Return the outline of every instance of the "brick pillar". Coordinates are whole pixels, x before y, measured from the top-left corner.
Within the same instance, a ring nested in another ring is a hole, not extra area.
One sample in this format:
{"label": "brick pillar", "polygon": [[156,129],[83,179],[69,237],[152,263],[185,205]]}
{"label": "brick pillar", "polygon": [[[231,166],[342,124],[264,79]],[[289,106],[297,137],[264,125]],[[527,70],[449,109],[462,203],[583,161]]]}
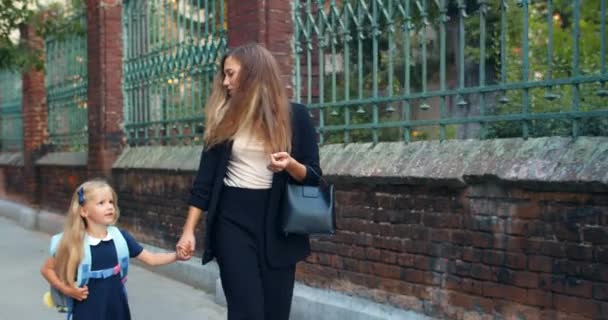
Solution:
{"label": "brick pillar", "polygon": [[292,16],[292,10],[290,1],[280,0],[250,0],[246,1],[234,0],[228,0],[227,6],[228,12],[228,46],[231,48],[249,42],[256,42],[265,46],[276,58],[281,68],[283,78],[290,93],[292,88],[291,82],[293,61],[293,54],[291,44],[291,39],[293,31]]}
{"label": "brick pillar", "polygon": [[88,127],[89,139],[87,168],[89,177],[110,177],[112,164],[118,156],[123,146],[123,133],[120,126],[123,120],[122,69],[122,0],[87,0],[87,39],[88,61]]}
{"label": "brick pillar", "polygon": [[[25,196],[27,200],[36,203],[37,199],[36,195],[38,190],[35,166],[35,161],[45,154],[48,141],[48,111],[46,101],[46,93],[44,72],[40,70],[27,70],[22,75],[22,89],[23,95],[22,99],[23,143],[23,156],[24,160],[23,175]],[[34,26],[26,25],[21,28],[21,36],[28,46],[34,50],[44,50],[44,44],[43,39],[37,36]]]}

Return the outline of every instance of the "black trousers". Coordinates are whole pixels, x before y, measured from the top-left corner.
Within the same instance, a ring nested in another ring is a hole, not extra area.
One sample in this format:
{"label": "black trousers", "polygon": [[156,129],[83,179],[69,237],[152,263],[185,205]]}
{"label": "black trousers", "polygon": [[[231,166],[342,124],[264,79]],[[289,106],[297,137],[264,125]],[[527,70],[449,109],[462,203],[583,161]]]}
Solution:
{"label": "black trousers", "polygon": [[219,267],[221,281],[227,302],[228,320],[288,320],[289,316],[293,292],[295,276],[295,265],[285,268],[275,269],[268,266],[264,248],[264,224],[269,194],[269,190],[244,189],[224,186],[219,205],[219,215],[213,227],[214,245],[214,250]]}

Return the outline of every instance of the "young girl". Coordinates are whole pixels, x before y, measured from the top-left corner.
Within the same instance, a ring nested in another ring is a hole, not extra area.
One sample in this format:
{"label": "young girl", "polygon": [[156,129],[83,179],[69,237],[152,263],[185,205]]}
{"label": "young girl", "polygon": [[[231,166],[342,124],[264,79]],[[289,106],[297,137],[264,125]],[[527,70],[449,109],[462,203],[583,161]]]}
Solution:
{"label": "young girl", "polygon": [[[40,271],[50,285],[67,297],[72,299],[68,311],[73,320],[119,320],[130,319],[130,313],[124,284],[129,257],[134,257],[148,265],[153,266],[168,264],[177,261],[176,253],[152,253],[146,250],[127,232],[113,227],[119,216],[116,193],[104,180],[91,180],[78,187],[72,198],[63,233],[54,237],[51,246],[52,256],[47,259]],[[120,250],[125,251],[125,258],[119,261]]]}

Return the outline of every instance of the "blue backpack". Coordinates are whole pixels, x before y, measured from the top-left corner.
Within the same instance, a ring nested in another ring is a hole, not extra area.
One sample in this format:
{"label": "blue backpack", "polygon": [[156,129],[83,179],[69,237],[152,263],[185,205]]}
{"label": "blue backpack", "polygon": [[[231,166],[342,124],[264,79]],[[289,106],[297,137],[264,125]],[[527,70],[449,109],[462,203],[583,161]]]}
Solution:
{"label": "blue backpack", "polygon": [[[119,264],[115,267],[102,270],[91,271],[91,254],[90,245],[86,237],[83,245],[84,255],[77,272],[77,286],[81,287],[87,284],[89,279],[108,278],[120,272],[123,284],[126,282],[130,255],[127,243],[124,237],[118,228],[114,226],[110,226],[106,229],[113,239]],[[73,299],[65,295],[58,290],[51,286],[50,291],[45,294],[44,300],[47,305],[54,307],[60,312],[68,312],[67,319],[70,319],[73,307]],[[63,233],[54,235],[51,239],[50,250],[51,256],[54,256]]]}

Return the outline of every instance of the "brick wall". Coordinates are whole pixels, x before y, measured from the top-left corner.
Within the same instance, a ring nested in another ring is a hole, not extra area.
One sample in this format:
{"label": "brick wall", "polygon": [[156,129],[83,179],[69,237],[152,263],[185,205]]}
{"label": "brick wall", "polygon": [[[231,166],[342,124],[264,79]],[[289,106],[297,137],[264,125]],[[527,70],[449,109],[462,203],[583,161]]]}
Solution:
{"label": "brick wall", "polygon": [[[117,192],[121,213],[119,223],[130,230],[139,241],[169,249],[174,249],[183,227],[188,209],[187,202],[189,195],[189,190],[194,177],[194,172],[181,173],[153,170],[136,170],[113,170],[113,184]],[[197,242],[198,250],[202,248],[202,237],[198,237]],[[205,226],[200,222],[199,228]],[[202,236],[201,231],[196,234]]]}
{"label": "brick wall", "polygon": [[[608,193],[541,192],[512,186],[476,185],[458,188],[387,184],[377,181],[373,184],[337,184],[338,232],[333,237],[312,237],[313,254],[298,266],[297,279],[312,286],[332,289],[433,316],[452,319],[508,317],[516,319],[601,319],[608,312],[608,240]],[[156,170],[115,170],[113,176],[121,210],[120,224],[131,230],[141,241],[169,249],[174,247],[186,217],[188,192],[194,172],[180,173]],[[202,241],[200,237],[197,241],[200,255]]]}
{"label": "brick wall", "polygon": [[[296,279],[310,285],[335,290],[436,317],[451,319],[602,319],[608,312],[608,186],[596,177],[606,172],[603,154],[608,152],[608,140],[579,138],[576,143],[562,138],[524,140],[429,142],[403,144],[324,146],[321,150],[322,167],[337,189],[337,232],[334,236],[312,237],[312,256],[298,266]],[[171,249],[180,235],[187,209],[186,203],[196,164],[195,152],[181,160],[175,158],[176,151],[167,151],[165,156],[162,152],[128,150],[112,172],[122,212],[121,224],[128,227],[143,241]],[[179,168],[167,163],[171,159],[176,163],[188,162],[187,168]],[[542,164],[556,171],[516,169],[535,168]],[[592,155],[582,162],[578,154]],[[142,154],[151,154],[145,162]],[[198,238],[199,256],[202,241]],[[533,177],[530,173],[547,175]]]}
{"label": "brick wall", "polygon": [[291,10],[291,2],[282,0],[254,0],[247,1],[227,0],[228,16],[228,47],[232,48],[248,42],[256,42],[261,44],[267,48],[275,57],[281,69],[282,76],[288,89],[291,90],[291,82],[293,58],[291,44],[292,25]]}
{"label": "brick wall", "polygon": [[0,166],[0,193],[4,197],[15,199],[25,199],[24,195],[25,191],[23,166]]}
{"label": "brick wall", "polygon": [[478,315],[494,316],[499,315],[520,319],[573,319],[578,318],[599,319],[608,313],[608,193],[580,193],[542,192],[517,188],[481,185],[455,189],[377,184],[371,187],[364,185],[338,186],[338,232],[335,236],[315,238],[312,242],[314,252],[298,269],[298,279],[311,285],[339,290],[435,316],[462,319],[478,310]]}
{"label": "brick wall", "polygon": [[87,179],[87,170],[86,166],[36,166],[37,174],[42,191],[37,194],[37,203],[39,203],[41,209],[45,209],[51,211],[64,214],[67,213],[73,193],[79,185]]}

